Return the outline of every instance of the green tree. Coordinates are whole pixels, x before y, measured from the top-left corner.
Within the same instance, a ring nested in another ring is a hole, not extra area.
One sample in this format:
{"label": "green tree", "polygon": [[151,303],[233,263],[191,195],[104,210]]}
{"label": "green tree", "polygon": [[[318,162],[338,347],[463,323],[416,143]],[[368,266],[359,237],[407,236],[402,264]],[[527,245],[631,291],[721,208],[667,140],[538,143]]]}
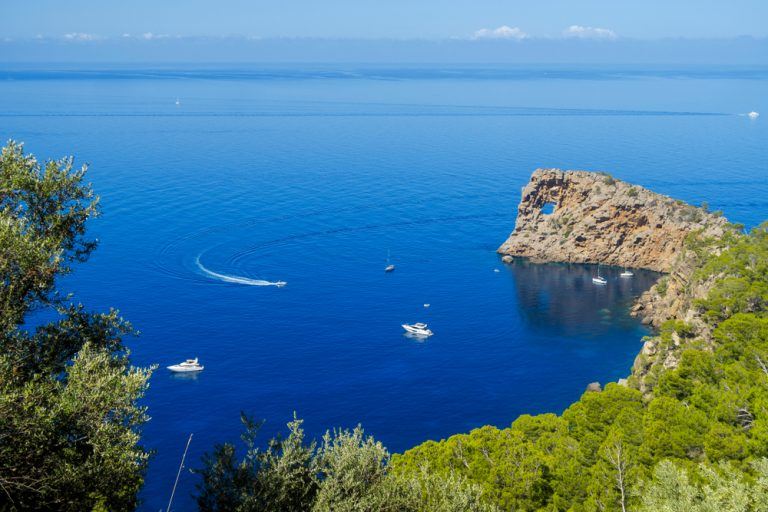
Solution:
{"label": "green tree", "polygon": [[762,459],[752,464],[752,468],[755,473],[755,477],[748,477],[727,463],[721,463],[715,466],[704,465],[698,468],[695,478],[689,478],[689,472],[676,466],[671,461],[663,461],[656,467],[653,477],[644,491],[639,512],[760,512],[765,510],[768,505],[768,460]]}
{"label": "green tree", "polygon": [[[139,426],[147,420],[146,410],[135,403],[145,392],[150,371],[131,367],[121,339],[134,331],[115,311],[100,314],[88,313],[82,305],[73,304],[56,288],[57,277],[71,272],[73,263],[85,262],[97,243],[85,237],[87,220],[98,213],[98,200],[84,180],[86,167],[74,171],[72,158],[40,164],[33,156],[24,153],[22,145],[10,141],[0,154],[0,368],[0,510],[134,510],[149,455],[139,444]],[[56,318],[44,324],[42,318]]]}
{"label": "green tree", "polygon": [[197,487],[199,492],[196,498],[200,510],[209,512],[242,511],[304,512],[311,509],[319,485],[315,443],[305,445],[302,421],[295,417],[288,425],[288,436],[284,439],[278,437],[271,440],[263,451],[256,445],[256,439],[263,422],[255,422],[243,414],[241,420],[244,426],[244,432],[241,437],[246,449],[243,459],[236,462],[235,446],[231,444],[217,445],[212,452],[203,456],[203,468],[195,471],[203,477]]}

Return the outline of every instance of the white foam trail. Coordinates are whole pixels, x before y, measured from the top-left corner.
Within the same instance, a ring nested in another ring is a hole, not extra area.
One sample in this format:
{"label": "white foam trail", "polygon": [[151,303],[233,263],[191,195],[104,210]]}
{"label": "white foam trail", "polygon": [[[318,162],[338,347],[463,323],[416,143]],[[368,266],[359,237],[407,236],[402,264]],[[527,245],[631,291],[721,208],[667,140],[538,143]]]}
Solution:
{"label": "white foam trail", "polygon": [[196,264],[203,274],[211,278],[225,282],[253,286],[272,286],[281,287],[287,284],[285,281],[274,281],[276,282],[249,278],[241,276],[223,274],[212,271],[203,266],[200,260],[199,255],[196,259]]}

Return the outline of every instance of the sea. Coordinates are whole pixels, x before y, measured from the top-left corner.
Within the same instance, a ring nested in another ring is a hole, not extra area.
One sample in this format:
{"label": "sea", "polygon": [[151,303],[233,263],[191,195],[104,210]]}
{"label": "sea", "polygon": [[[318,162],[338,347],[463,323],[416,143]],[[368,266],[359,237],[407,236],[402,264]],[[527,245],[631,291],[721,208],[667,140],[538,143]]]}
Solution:
{"label": "sea", "polygon": [[[658,274],[639,270],[631,280],[618,277],[621,269],[604,267],[607,286],[593,286],[594,266],[561,264],[503,263],[495,252],[514,228],[518,201],[531,173],[538,167],[595,170],[716,211],[749,229],[768,217],[768,68],[654,66],[572,67],[564,66],[234,65],[134,66],[133,65],[5,66],[0,71],[0,138],[18,140],[41,160],[74,155],[76,164],[89,164],[88,179],[101,199],[102,215],[90,223],[89,234],[99,239],[99,250],[58,284],[94,312],[116,307],[141,333],[126,340],[135,366],[157,365],[144,400],[151,418],[142,430],[142,443],[154,452],[141,496],[141,511],[165,510],[189,434],[194,434],[174,502],[174,510],[191,510],[198,477],[190,472],[217,442],[239,442],[241,412],[263,420],[262,442],[281,432],[296,413],[310,437],[359,424],[394,452],[486,425],[507,426],[521,413],[562,412],[592,381],[607,383],[626,377],[649,329],[628,314],[632,301],[658,278]],[[196,356],[206,369],[195,375],[174,375],[165,367]],[[426,322],[435,334],[426,340],[404,337],[401,323]]]}

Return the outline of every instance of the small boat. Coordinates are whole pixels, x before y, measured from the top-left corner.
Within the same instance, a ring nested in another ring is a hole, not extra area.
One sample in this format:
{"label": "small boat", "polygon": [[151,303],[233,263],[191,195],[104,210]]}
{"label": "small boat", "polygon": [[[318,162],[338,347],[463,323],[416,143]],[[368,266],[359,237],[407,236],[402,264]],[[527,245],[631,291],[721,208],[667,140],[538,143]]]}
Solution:
{"label": "small boat", "polygon": [[593,276],[592,279],[593,284],[600,285],[605,285],[607,284],[607,280],[601,276],[600,275],[600,269],[598,264],[597,272],[597,276]]}
{"label": "small boat", "polygon": [[390,254],[388,250],[387,263],[387,265],[384,270],[387,273],[391,272],[395,270],[395,265],[390,263]]}
{"label": "small boat", "polygon": [[430,303],[426,303],[423,305],[425,308],[429,308],[431,305]]}
{"label": "small boat", "polygon": [[628,269],[625,268],[623,272],[620,273],[620,277],[623,278],[630,278],[634,276],[634,273]]}
{"label": "small boat", "polygon": [[277,281],[271,284],[275,285],[273,286],[279,287],[283,287],[288,283],[284,281]]}
{"label": "small boat", "polygon": [[402,324],[402,326],[407,333],[415,336],[422,337],[428,337],[433,335],[433,332],[429,329],[425,323],[415,323],[413,324]]}
{"label": "small boat", "polygon": [[751,119],[757,119],[760,115],[759,113],[755,111],[752,111],[747,114],[747,116]]}
{"label": "small boat", "polygon": [[180,105],[180,100],[177,98],[175,102],[175,105],[178,106]]}
{"label": "small boat", "polygon": [[500,270],[496,268],[492,270],[495,272],[493,273],[500,273]]}
{"label": "small boat", "polygon": [[197,357],[193,359],[188,359],[180,364],[172,365],[167,367],[170,371],[179,373],[188,372],[196,372],[201,371],[205,368],[199,364]]}

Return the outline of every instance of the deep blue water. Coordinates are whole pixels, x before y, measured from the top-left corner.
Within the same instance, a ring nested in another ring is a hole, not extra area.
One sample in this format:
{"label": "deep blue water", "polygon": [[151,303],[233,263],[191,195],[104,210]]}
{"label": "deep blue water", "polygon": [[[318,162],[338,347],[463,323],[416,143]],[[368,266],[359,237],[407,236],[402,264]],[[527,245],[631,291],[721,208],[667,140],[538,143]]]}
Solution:
{"label": "deep blue water", "polygon": [[[296,410],[312,436],[334,426],[352,427],[359,422],[394,451],[486,424],[507,425],[519,414],[563,410],[592,381],[610,382],[626,375],[647,331],[627,315],[629,303],[657,277],[640,271],[632,281],[619,280],[616,269],[603,269],[610,282],[604,289],[591,286],[589,266],[501,264],[494,251],[513,229],[520,190],[535,167],[546,166],[600,170],[685,200],[723,210],[730,220],[752,226],[768,217],[768,119],[751,120],[741,115],[754,109],[768,114],[768,73],[763,69],[459,69],[413,68],[308,69],[252,68],[219,70],[202,67],[179,70],[60,71],[21,69],[0,71],[0,137],[26,141],[27,150],[43,157],[71,155],[91,164],[89,176],[101,197],[104,215],[90,226],[102,243],[90,261],[61,284],[92,309],[118,308],[142,333],[128,342],[137,365],[159,364],[146,399],[152,418],[143,431],[146,445],[156,450],[143,495],[145,510],[164,509],[187,436],[192,431],[191,466],[216,441],[237,440],[240,410],[267,419],[265,438],[277,432]],[[163,366],[197,355],[207,370],[193,378],[173,377]],[[401,322],[427,321],[436,334],[424,344],[401,336]],[[223,282],[203,273],[198,263],[213,273],[289,283],[283,288]],[[176,509],[189,509],[194,476],[183,474]],[[383,272],[388,251],[398,269],[390,275]]]}

